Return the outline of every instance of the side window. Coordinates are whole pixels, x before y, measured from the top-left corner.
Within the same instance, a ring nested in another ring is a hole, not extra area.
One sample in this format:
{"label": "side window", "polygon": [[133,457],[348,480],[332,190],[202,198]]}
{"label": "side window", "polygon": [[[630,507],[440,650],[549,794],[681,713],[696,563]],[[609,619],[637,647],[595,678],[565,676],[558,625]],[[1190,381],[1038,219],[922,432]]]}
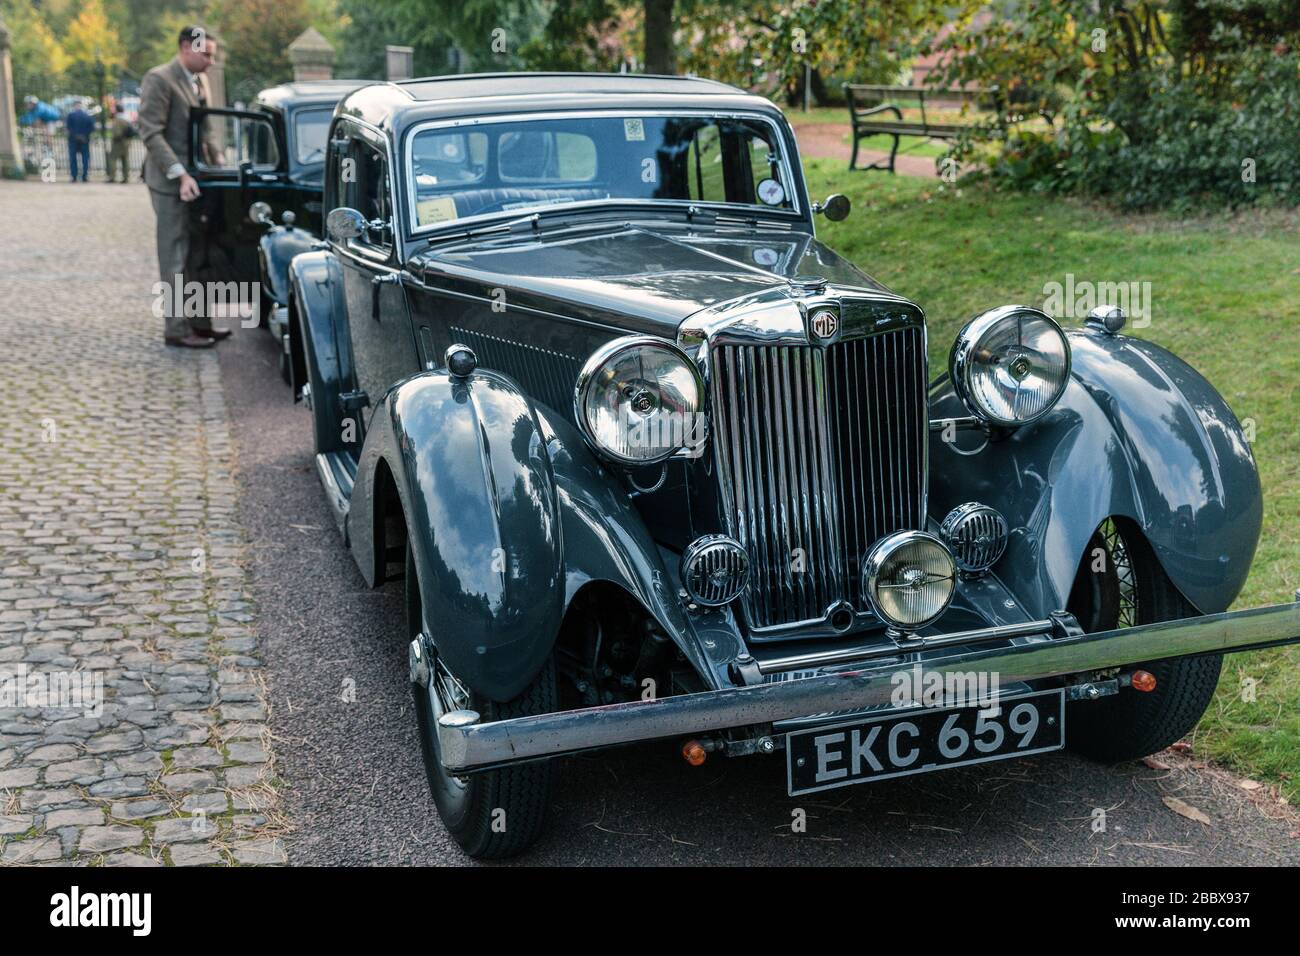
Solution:
{"label": "side window", "polygon": [[194,163],[200,170],[216,172],[235,171],[244,163],[251,163],[254,169],[274,169],[279,166],[280,157],[274,129],[269,120],[226,113],[211,113],[202,118]]}
{"label": "side window", "polygon": [[[392,212],[389,201],[390,189],[386,159],[382,153],[362,140],[353,139],[340,165],[339,197],[341,205],[356,209],[368,220],[381,220],[392,224]],[[386,252],[391,245],[391,226],[387,228],[371,230],[364,239],[355,240],[358,244]]]}

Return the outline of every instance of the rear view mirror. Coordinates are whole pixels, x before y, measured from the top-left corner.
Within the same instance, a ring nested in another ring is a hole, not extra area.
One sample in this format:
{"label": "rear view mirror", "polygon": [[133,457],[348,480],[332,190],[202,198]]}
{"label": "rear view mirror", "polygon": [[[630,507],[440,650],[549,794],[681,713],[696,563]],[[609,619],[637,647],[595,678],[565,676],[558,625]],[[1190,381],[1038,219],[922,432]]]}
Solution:
{"label": "rear view mirror", "polygon": [[814,211],[819,212],[831,221],[842,221],[849,215],[851,208],[851,201],[844,194],[833,194],[823,203],[814,205]]}
{"label": "rear view mirror", "polygon": [[340,242],[364,236],[367,228],[367,222],[362,214],[355,209],[347,207],[339,207],[329,213],[326,220],[326,227],[328,235],[333,239]]}

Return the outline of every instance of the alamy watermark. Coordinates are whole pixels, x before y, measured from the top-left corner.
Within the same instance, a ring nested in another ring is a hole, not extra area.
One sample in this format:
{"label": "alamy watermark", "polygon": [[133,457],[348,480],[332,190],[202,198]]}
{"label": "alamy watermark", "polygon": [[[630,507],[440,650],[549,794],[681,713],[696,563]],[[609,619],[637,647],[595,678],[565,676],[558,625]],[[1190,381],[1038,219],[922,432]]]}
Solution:
{"label": "alamy watermark", "polygon": [[239,318],[242,328],[256,327],[260,318],[261,284],[257,282],[213,282],[185,281],[183,275],[178,273],[171,282],[159,280],[152,285],[153,300],[152,311],[156,318],[177,317],[214,317]]}
{"label": "alamy watermark", "polygon": [[1129,320],[1128,325],[1132,328],[1145,328],[1151,324],[1152,291],[1150,281],[1102,282],[1076,279],[1073,273],[1066,273],[1065,282],[1049,281],[1043,285],[1043,311],[1053,318],[1085,320],[1092,309],[1099,305],[1116,306],[1122,309]]}
{"label": "alamy watermark", "polygon": [[927,670],[918,662],[910,669],[899,671],[891,675],[891,705],[900,708],[917,706],[932,707],[979,707],[987,711],[998,706],[999,690],[999,673],[988,671],[943,671]]}
{"label": "alamy watermark", "polygon": [[87,717],[100,717],[103,712],[104,690],[103,673],[99,671],[61,671],[47,672],[30,670],[25,663],[0,668],[0,708],[44,708],[79,710]]}
{"label": "alamy watermark", "polygon": [[619,424],[621,433],[625,436],[626,446],[631,449],[650,449],[675,448],[684,449],[683,457],[698,458],[703,454],[706,434],[706,417],[699,413],[670,411],[647,415],[641,409],[633,407],[637,401],[634,397],[633,402],[621,405],[619,409]]}

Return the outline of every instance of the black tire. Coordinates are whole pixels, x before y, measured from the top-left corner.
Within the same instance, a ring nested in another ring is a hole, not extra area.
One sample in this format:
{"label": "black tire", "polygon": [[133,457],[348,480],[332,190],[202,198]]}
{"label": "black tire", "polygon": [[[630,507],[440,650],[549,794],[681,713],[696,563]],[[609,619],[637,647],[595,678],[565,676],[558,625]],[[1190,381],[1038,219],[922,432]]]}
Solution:
{"label": "black tire", "polygon": [[[1209,705],[1218,683],[1222,659],[1221,654],[1137,664],[1156,678],[1156,690],[1146,693],[1124,688],[1117,695],[1097,701],[1078,701],[1068,705],[1066,721],[1067,746],[1087,757],[1108,763],[1140,758],[1163,750],[1192,731]],[[1084,630],[1089,632],[1198,616],[1198,612],[1170,582],[1143,536],[1130,523],[1108,519],[1094,534],[1085,553],[1067,608],[1077,617]],[[1098,548],[1104,557],[1102,570],[1094,570]]]}
{"label": "black tire", "polygon": [[[445,771],[439,758],[433,708],[430,698],[435,680],[431,677],[429,689],[412,683],[422,753],[431,794],[441,819],[454,839],[471,858],[489,860],[515,856],[532,846],[545,828],[556,767],[551,760],[498,769],[458,778]],[[468,705],[488,721],[553,712],[559,709],[557,684],[553,658],[549,658],[539,674],[522,694],[505,703],[493,702],[471,692]],[[406,551],[405,583],[408,638],[414,639],[420,629],[421,605],[413,552],[408,543]],[[437,661],[429,660],[432,673]]]}

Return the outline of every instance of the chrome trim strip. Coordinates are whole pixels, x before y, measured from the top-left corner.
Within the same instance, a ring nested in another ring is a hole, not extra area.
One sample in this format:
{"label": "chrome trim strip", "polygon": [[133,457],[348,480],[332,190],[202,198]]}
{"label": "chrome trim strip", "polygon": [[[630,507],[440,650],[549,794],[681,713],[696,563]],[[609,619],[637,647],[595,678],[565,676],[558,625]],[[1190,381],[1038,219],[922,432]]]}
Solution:
{"label": "chrome trim strip", "polygon": [[[622,744],[692,735],[889,703],[897,666],[881,664],[871,668],[713,691],[460,726],[439,722],[440,749],[446,768],[459,773]],[[935,671],[996,670],[1002,684],[1043,679],[1170,658],[1237,651],[1300,642],[1300,602],[996,648],[967,649],[926,660],[925,667]]]}
{"label": "chrome trim strip", "polygon": [[763,674],[816,669],[820,667],[864,661],[879,657],[888,657],[944,647],[1050,634],[1055,624],[1049,619],[927,637],[919,637],[908,640],[891,640],[887,643],[876,643],[836,649],[831,651],[789,656],[758,661],[758,670]]}

